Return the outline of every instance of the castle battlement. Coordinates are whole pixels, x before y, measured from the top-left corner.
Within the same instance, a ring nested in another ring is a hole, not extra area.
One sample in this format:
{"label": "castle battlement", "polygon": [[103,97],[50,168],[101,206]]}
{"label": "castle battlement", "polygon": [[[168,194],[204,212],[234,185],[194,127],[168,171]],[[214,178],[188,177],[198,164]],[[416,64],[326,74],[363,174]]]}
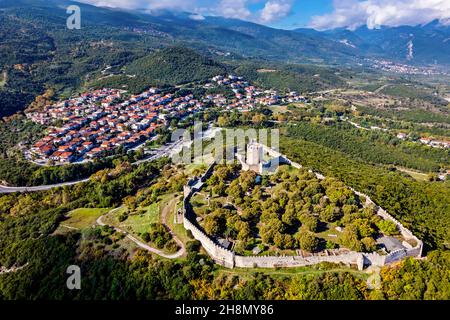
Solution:
{"label": "castle battlement", "polygon": [[[213,162],[202,177],[189,183],[184,189],[183,213],[184,217],[183,221],[185,229],[191,231],[195,239],[198,240],[206,251],[215,262],[226,267],[231,268],[237,267],[244,268],[253,268],[298,267],[312,265],[326,262],[349,265],[356,265],[360,271],[367,265],[382,267],[383,266],[398,261],[407,257],[422,257],[423,242],[413,235],[411,231],[404,227],[401,223],[372,201],[369,196],[350,188],[356,195],[366,197],[366,203],[374,205],[379,216],[386,220],[392,221],[397,227],[404,238],[408,240],[414,240],[416,244],[414,247],[393,251],[386,255],[381,255],[375,252],[370,253],[352,252],[340,253],[336,255],[328,255],[322,256],[314,255],[309,257],[297,256],[245,256],[237,255],[232,251],[225,248],[217,244],[207,235],[201,230],[197,223],[190,220],[194,215],[191,207],[189,203],[190,199],[194,193],[200,190],[213,171],[215,164]],[[259,144],[258,148],[252,148],[251,150],[259,154],[260,150],[268,150],[274,157],[282,157],[285,162],[297,168],[302,168],[300,164],[292,162],[286,157],[280,153],[265,146]],[[326,177],[315,172],[317,178],[322,180]]]}

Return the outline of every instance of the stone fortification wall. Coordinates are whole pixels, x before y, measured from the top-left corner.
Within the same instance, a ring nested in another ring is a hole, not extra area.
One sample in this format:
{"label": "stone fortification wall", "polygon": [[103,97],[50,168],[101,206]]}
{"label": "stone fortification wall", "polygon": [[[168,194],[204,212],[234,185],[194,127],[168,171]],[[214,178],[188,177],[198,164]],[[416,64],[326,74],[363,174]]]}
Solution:
{"label": "stone fortification wall", "polygon": [[185,217],[184,221],[184,225],[185,229],[191,231],[195,239],[201,242],[202,246],[215,262],[226,267],[230,268],[234,268],[234,254],[233,252],[222,247],[217,244],[210,238],[199,229],[196,225],[192,223]]}
{"label": "stone fortification wall", "polygon": [[[356,265],[360,271],[367,265],[378,266],[380,267],[393,262],[398,261],[408,256],[415,257],[420,257],[422,253],[423,243],[398,221],[381,208],[374,203],[368,196],[353,189],[352,190],[358,195],[366,198],[366,205],[374,205],[377,210],[377,214],[386,220],[394,222],[402,235],[407,240],[415,242],[415,247],[408,243],[404,243],[405,249],[394,251],[386,255],[382,255],[375,253],[346,252],[333,255],[315,255],[307,257],[301,256],[240,256],[229,250],[219,245],[203,232],[195,220],[195,216],[190,204],[190,199],[194,193],[201,189],[204,183],[212,173],[214,169],[215,163],[213,163],[201,178],[189,182],[184,189],[183,221],[185,229],[191,231],[194,238],[201,242],[202,246],[215,262],[229,268],[237,267],[244,268],[253,268],[298,267],[312,265],[324,262],[351,265]],[[300,164],[292,162],[286,157],[278,152],[263,146],[265,151],[272,156],[285,158],[285,162],[299,169],[303,167]],[[320,179],[326,179],[322,174],[315,173],[316,177]]]}
{"label": "stone fortification wall", "polygon": [[235,256],[235,267],[248,268],[256,268],[254,267],[263,268],[288,267],[298,267],[312,265],[324,262],[336,263],[338,264],[342,263],[348,265],[358,265],[358,261],[362,259],[362,254],[355,252],[351,252],[334,256],[312,256],[310,257],[294,256]]}

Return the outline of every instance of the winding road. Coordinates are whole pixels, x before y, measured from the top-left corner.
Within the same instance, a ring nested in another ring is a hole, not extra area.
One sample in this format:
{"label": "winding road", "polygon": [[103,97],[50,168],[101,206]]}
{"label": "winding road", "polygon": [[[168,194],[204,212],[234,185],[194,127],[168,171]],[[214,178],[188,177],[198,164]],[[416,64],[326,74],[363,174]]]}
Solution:
{"label": "winding road", "polygon": [[[132,165],[138,165],[145,162],[152,161],[156,160],[165,156],[171,157],[175,154],[181,151],[183,146],[189,147],[192,143],[192,141],[188,141],[178,140],[178,141],[169,143],[163,146],[158,149],[154,150],[154,155],[144,159],[132,163]],[[55,188],[73,185],[89,181],[91,178],[86,178],[88,179],[79,180],[57,184],[37,186],[27,187],[11,187],[3,185],[0,185],[0,194],[14,193],[17,192],[23,193],[28,192],[32,192],[49,190]],[[214,127],[210,126],[203,134],[201,139],[209,139],[215,136],[216,133],[223,129],[216,127]]]}
{"label": "winding road", "polygon": [[[0,194],[20,192],[20,193],[42,191],[49,190],[55,188],[73,185],[89,181],[91,178],[86,178],[88,179],[79,180],[57,184],[37,186],[27,187],[11,187],[3,185],[0,185]],[[132,165],[138,165],[142,163],[155,160],[161,158],[165,156],[170,156],[177,150],[181,148],[183,141],[176,141],[178,142],[171,143],[159,149],[155,150],[155,154],[148,158],[134,162]]]}
{"label": "winding road", "polygon": [[[152,247],[143,242],[135,237],[129,233],[117,227],[105,224],[102,220],[104,215],[99,217],[96,221],[98,225],[103,226],[107,225],[107,226],[111,227],[116,231],[126,235],[126,239],[127,238],[133,242],[139,247],[153,253],[165,258],[170,259],[174,259],[182,257],[186,252],[186,250],[183,242],[177,238],[175,234],[169,229],[171,234],[173,238],[177,243],[180,248],[176,253],[172,254],[168,254],[158,249]],[[165,222],[165,217],[167,213],[171,206],[173,206],[173,202],[179,200],[176,198],[171,200],[163,210],[162,215],[163,224],[167,225]],[[114,209],[106,214],[110,214],[122,208],[123,207],[119,207]]]}
{"label": "winding road", "polygon": [[32,192],[48,190],[60,187],[73,185],[89,181],[90,177],[86,179],[69,182],[57,184],[27,187],[12,187],[1,185],[0,186],[0,194],[9,193],[22,192],[20,193],[28,192]]}

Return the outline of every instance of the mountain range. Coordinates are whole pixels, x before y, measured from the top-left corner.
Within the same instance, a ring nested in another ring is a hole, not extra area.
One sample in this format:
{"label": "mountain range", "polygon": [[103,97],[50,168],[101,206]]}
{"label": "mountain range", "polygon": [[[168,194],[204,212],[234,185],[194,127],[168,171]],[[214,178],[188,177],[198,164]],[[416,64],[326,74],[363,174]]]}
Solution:
{"label": "mountain range", "polygon": [[[355,30],[339,29],[324,31],[309,29],[286,30],[276,29],[246,21],[209,16],[201,17],[186,12],[160,11],[135,11],[98,7],[66,0],[0,0],[0,116],[12,114],[22,109],[47,88],[53,88],[60,94],[67,95],[93,80],[102,76],[101,71],[108,66],[124,67],[139,59],[143,59],[159,49],[169,47],[188,47],[217,62],[247,63],[252,61],[287,64],[306,64],[330,67],[370,67],[374,60],[387,60],[397,63],[425,66],[435,65],[446,68],[450,68],[450,27],[435,21],[425,26],[383,27],[373,30],[363,27]],[[66,28],[67,7],[74,4],[81,8],[81,30],[70,30]],[[295,71],[299,79],[304,79],[301,74],[305,68],[289,68],[288,72]],[[217,67],[211,62],[210,67]]]}
{"label": "mountain range", "polygon": [[313,29],[280,30],[250,22],[234,19],[208,16],[204,17],[185,12],[177,12],[164,10],[148,12],[105,8],[63,0],[0,0],[0,15],[5,16],[16,15],[20,18],[47,21],[57,27],[65,27],[66,7],[72,3],[81,6],[82,25],[86,28],[112,27],[130,31],[136,35],[150,34],[165,40],[169,39],[188,43],[244,56],[287,61],[329,64],[361,62],[368,58],[381,58],[403,63],[423,65],[450,65],[450,27],[435,21],[423,26],[381,27],[377,29],[369,29],[364,26],[352,31],[344,28],[324,31],[317,31]]}

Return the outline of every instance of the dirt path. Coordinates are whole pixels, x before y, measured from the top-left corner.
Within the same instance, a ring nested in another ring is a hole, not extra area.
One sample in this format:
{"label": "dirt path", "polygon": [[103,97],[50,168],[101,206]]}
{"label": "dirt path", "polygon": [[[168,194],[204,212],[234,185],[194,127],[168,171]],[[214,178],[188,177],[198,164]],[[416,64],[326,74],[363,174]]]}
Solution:
{"label": "dirt path", "polygon": [[180,200],[180,196],[178,196],[168,202],[166,206],[162,209],[161,217],[161,221],[168,229],[173,238],[181,249],[178,252],[183,251],[183,255],[186,252],[184,244],[170,228],[168,224],[167,223],[167,216],[170,212],[171,210],[175,210],[177,204]]}
{"label": "dirt path", "polygon": [[[184,255],[186,251],[183,243],[173,234],[172,230],[169,229],[174,239],[180,247],[180,250],[173,254],[168,254],[158,249],[152,247],[144,243],[132,235],[125,231],[117,227],[112,226],[108,225],[114,229],[114,230],[123,234],[130,240],[134,243],[141,248],[158,255],[165,258],[170,259],[175,259],[180,257]],[[102,220],[104,215],[99,217],[96,221],[98,225],[103,226],[107,225]],[[108,212],[107,214],[113,213],[123,207],[119,207]],[[168,207],[170,203],[177,199],[173,199],[164,209]]]}
{"label": "dirt path", "polygon": [[25,265],[18,267],[12,267],[8,269],[5,267],[1,266],[0,269],[0,275],[3,274],[16,272],[23,269],[28,266],[28,261]]}

